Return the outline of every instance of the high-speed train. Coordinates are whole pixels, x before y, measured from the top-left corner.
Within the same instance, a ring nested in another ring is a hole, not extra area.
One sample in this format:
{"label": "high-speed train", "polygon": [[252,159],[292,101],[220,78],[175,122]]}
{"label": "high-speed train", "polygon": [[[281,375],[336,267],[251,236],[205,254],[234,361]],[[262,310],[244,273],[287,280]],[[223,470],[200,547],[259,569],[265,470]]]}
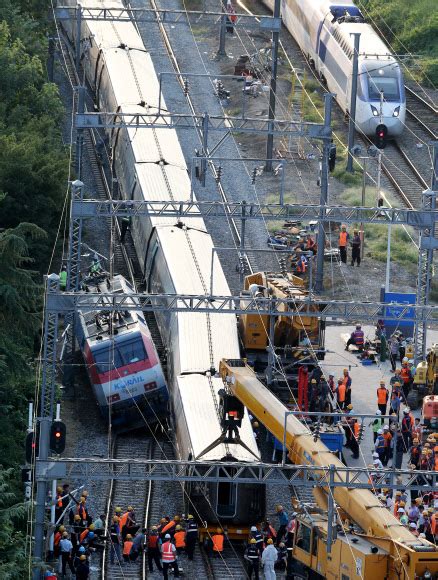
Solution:
{"label": "high-speed train", "polygon": [[[353,33],[360,33],[358,81],[356,112],[357,129],[369,136],[375,137],[377,128],[389,137],[397,137],[402,133],[405,121],[406,105],[403,76],[400,66],[388,48],[370,25],[366,23],[360,10],[349,0],[282,0],[281,9],[283,22],[330,91],[336,94],[336,99],[345,114],[350,110],[352,75],[352,61],[354,46]],[[272,10],[274,0],[263,0]]]}
{"label": "high-speed train", "polygon": [[[168,412],[168,404],[169,396],[165,378],[156,349],[144,317],[141,311],[127,311],[114,314],[100,310],[86,313],[79,311],[76,321],[76,336],[85,361],[88,375],[103,418],[108,421],[117,429],[131,429],[137,427],[141,421],[145,421],[150,425],[164,420]],[[121,294],[133,294],[133,289],[123,276],[117,275],[110,279],[100,280],[95,284],[89,284],[86,289],[94,293],[110,292]]]}
{"label": "high-speed train", "polygon": [[[183,459],[249,461],[260,461],[260,455],[246,409],[239,435],[245,447],[235,443],[219,444],[208,450],[221,434],[218,390],[222,389],[222,381],[213,375],[223,357],[236,358],[240,356],[236,319],[234,315],[191,313],[160,313],[157,318],[163,340],[168,350],[168,380],[172,404],[178,456]],[[101,110],[155,115],[158,106],[159,84],[152,60],[132,22],[82,21],[81,44],[86,48],[82,61],[88,83],[95,95],[97,107]],[[230,291],[217,255],[213,258],[213,243],[202,218],[190,218],[182,223],[170,218],[136,216],[132,218],[131,232],[149,291],[164,293],[204,294],[208,292],[212,272],[214,291],[229,295]],[[191,186],[183,153],[175,129],[124,128],[108,132],[121,194],[127,200],[190,200]],[[192,496],[202,509],[202,514],[212,525],[219,519],[230,528],[244,528],[245,524],[262,518],[265,507],[265,491],[263,486],[220,483],[194,488]],[[97,3],[104,7],[123,6],[115,0]],[[87,0],[81,5],[96,6],[96,0]],[[165,109],[166,105],[162,97],[161,106]],[[74,28],[68,32],[74,36]]]}

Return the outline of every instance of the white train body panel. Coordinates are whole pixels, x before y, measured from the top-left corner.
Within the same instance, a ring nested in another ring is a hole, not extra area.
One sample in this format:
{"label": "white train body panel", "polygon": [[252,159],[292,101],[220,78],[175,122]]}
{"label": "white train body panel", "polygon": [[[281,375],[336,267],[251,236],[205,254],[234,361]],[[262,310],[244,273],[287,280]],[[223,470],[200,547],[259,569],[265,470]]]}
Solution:
{"label": "white train body panel", "polygon": [[[388,48],[369,24],[362,21],[351,22],[339,20],[339,16],[345,9],[353,15],[360,15],[359,11],[350,0],[341,0],[332,3],[326,0],[282,0],[281,11],[284,24],[296,40],[304,54],[313,62],[318,73],[325,78],[329,90],[336,95],[336,99],[344,112],[349,111],[351,98],[352,60],[354,44],[352,33],[360,33],[358,92],[356,106],[356,123],[359,130],[370,136],[375,136],[376,128],[382,124],[386,126],[390,137],[395,137],[401,134],[404,128],[406,109],[403,76],[399,66]],[[383,89],[385,96],[381,108],[379,92]],[[263,0],[266,5],[273,10],[273,0]]]}
{"label": "white train body panel", "polygon": [[[220,435],[220,426],[215,403],[222,381],[204,376],[213,366],[218,370],[221,358],[238,358],[240,354],[236,318],[232,315],[192,313],[160,313],[157,317],[163,339],[168,349],[169,386],[175,409],[176,428],[179,453],[182,458],[195,457]],[[82,40],[86,39],[83,63],[89,83],[94,90],[100,110],[114,111],[132,114],[156,114],[158,105],[159,83],[152,61],[133,25],[129,22],[108,22],[82,21]],[[212,269],[213,243],[202,218],[187,219],[183,227],[172,218],[144,216],[132,218],[131,231],[138,257],[151,292],[208,294]],[[108,130],[107,134],[114,153],[114,168],[118,178],[120,191],[125,200],[159,200],[166,201],[197,199],[193,196],[184,156],[175,129],[138,129]],[[242,440],[254,454],[237,445],[219,446],[202,459],[222,459],[229,451],[236,460],[253,461],[259,454],[247,413],[240,431]],[[218,258],[215,256],[213,267],[214,293],[228,295],[230,291]],[[103,2],[102,6],[122,6],[120,2]],[[96,2],[86,0],[82,6],[96,6]],[[163,97],[160,103],[161,111],[167,111]]]}

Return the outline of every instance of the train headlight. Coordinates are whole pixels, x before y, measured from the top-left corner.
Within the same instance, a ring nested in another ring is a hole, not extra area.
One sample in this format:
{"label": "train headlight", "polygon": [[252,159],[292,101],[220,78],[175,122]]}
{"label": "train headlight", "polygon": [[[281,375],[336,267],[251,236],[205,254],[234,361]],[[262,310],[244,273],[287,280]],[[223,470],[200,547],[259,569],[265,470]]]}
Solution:
{"label": "train headlight", "polygon": [[371,107],[372,112],[375,117],[379,116],[379,112],[377,108],[372,105],[370,105]]}
{"label": "train headlight", "polygon": [[395,108],[393,113],[393,117],[398,117],[400,113],[400,106],[399,106]]}

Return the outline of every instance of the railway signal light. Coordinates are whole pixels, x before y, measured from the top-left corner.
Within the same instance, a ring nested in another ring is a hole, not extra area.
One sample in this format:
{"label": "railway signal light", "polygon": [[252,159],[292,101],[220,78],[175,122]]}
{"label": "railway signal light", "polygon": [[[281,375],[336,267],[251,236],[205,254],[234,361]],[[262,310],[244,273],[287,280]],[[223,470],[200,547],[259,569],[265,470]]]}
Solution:
{"label": "railway signal light", "polygon": [[387,140],[387,135],[388,131],[386,126],[382,124],[381,124],[377,126],[376,131],[376,144],[377,148],[382,149],[386,148]]}
{"label": "railway signal light", "polygon": [[57,454],[61,454],[64,450],[66,445],[66,425],[61,421],[54,421],[51,426],[50,437],[50,449]]}
{"label": "railway signal light", "polygon": [[26,436],[25,447],[25,454],[26,462],[30,464],[32,463],[34,457],[38,457],[39,451],[39,428],[35,431],[29,431]]}

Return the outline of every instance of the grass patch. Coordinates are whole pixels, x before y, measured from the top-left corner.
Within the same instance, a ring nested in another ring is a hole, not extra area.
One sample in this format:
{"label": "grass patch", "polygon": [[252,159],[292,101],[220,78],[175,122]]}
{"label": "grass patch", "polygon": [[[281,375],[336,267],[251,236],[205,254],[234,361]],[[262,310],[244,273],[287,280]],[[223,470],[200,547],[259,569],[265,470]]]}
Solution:
{"label": "grass patch", "polygon": [[[392,228],[391,237],[391,260],[405,266],[417,265],[418,259],[418,250],[412,243],[409,235],[404,228],[396,226]],[[371,226],[365,226],[365,251],[366,255],[378,261],[385,262],[387,258],[388,227],[383,225],[373,225]]]}

